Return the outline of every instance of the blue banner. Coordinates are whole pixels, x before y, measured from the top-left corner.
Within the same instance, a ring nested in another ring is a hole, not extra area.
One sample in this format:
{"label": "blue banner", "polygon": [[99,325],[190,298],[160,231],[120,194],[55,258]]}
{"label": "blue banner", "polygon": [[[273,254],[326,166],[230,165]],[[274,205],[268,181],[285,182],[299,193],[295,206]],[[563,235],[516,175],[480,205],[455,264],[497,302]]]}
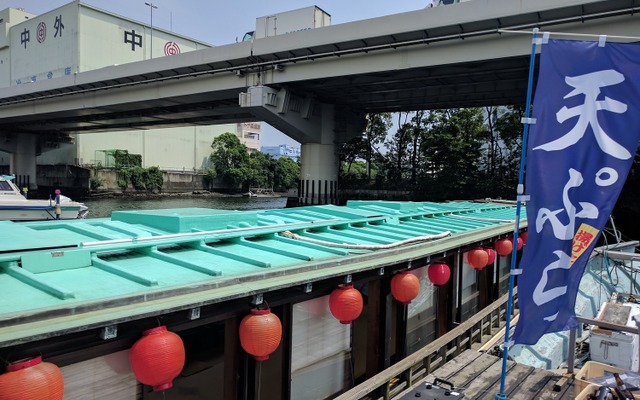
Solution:
{"label": "blue banner", "polygon": [[539,71],[532,116],[536,121],[530,128],[529,142],[527,147],[525,191],[531,197],[527,203],[528,239],[520,264],[522,272],[518,279],[518,300],[520,316],[513,338],[515,343],[535,344],[543,334],[576,328],[575,304],[579,283],[591,252],[609,217],[624,184],[638,146],[640,133],[640,45],[583,41],[551,40],[542,46]]}

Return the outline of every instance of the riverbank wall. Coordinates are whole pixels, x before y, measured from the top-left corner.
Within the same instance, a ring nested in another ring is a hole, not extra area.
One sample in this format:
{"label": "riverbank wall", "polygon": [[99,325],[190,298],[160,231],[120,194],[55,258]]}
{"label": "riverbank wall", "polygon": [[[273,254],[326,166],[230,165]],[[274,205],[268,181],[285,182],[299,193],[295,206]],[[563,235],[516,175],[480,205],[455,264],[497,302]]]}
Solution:
{"label": "riverbank wall", "polygon": [[[185,172],[172,172],[162,171],[163,177],[163,182],[162,191],[171,193],[208,190],[209,188],[205,183],[204,175],[199,174],[187,171]],[[118,185],[118,173],[114,170],[105,170],[99,170],[91,171],[91,177],[90,179],[94,186],[91,190],[108,191],[137,191],[134,187],[130,185],[124,189]],[[223,183],[218,179],[214,179],[210,188],[214,190],[225,189]]]}
{"label": "riverbank wall", "polygon": [[[42,197],[59,189],[68,196],[85,196],[91,193],[119,193],[124,192],[133,193],[140,192],[130,185],[124,189],[119,186],[117,172],[112,169],[102,169],[98,170],[70,165],[37,165],[36,176],[38,187],[37,191],[32,191],[30,195]],[[163,183],[162,192],[175,193],[212,190],[219,192],[228,192],[229,188],[219,179],[214,179],[209,186],[205,181],[204,175],[195,173],[191,171],[163,171]],[[16,176],[15,181],[19,187],[28,186],[25,177]],[[9,174],[8,167],[0,169],[0,173]]]}

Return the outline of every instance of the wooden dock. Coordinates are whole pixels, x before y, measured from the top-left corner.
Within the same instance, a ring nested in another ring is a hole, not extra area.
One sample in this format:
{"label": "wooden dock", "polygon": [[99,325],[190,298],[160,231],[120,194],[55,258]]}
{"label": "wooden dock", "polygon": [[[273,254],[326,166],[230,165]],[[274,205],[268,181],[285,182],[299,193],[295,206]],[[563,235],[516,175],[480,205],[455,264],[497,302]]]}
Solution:
{"label": "wooden dock", "polygon": [[[411,388],[405,390],[396,397],[401,398],[403,394],[407,394],[414,388],[427,382],[433,382],[435,378],[443,379],[452,383],[457,391],[464,394],[464,399],[493,400],[499,391],[502,365],[502,359],[476,350],[466,350],[425,378]],[[575,399],[573,379],[566,379],[561,375],[548,371],[508,361],[505,388],[505,393],[509,400],[550,400]]]}

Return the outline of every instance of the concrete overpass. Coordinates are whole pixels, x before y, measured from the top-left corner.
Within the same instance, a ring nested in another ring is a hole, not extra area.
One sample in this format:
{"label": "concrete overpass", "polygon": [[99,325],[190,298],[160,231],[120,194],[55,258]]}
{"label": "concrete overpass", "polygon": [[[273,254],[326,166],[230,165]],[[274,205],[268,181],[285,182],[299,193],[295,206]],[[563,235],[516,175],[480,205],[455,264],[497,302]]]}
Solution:
{"label": "concrete overpass", "polygon": [[261,119],[302,143],[302,178],[311,203],[322,200],[337,181],[337,157],[334,146],[361,133],[365,113],[490,105],[520,104],[524,103],[531,39],[529,35],[504,33],[500,30],[530,30],[535,27],[549,31],[631,36],[638,36],[640,0],[474,0],[468,2],[288,34],[92,71],[72,76],[4,89],[0,95],[0,135],[17,137],[14,155],[16,173],[35,175],[35,147],[40,137],[58,137],[73,133],[237,122]]}

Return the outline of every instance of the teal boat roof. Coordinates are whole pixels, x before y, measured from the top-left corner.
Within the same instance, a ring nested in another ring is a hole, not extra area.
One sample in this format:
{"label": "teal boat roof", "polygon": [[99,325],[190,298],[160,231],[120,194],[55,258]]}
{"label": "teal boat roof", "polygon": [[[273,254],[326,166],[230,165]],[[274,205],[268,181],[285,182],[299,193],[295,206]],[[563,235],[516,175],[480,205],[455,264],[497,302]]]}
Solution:
{"label": "teal boat roof", "polygon": [[[322,205],[285,209],[241,211],[193,208],[113,212],[111,218],[18,223],[0,221],[0,287],[4,288],[0,302],[0,344],[17,343],[57,332],[77,330],[87,326],[106,325],[134,317],[228,300],[279,288],[381,267],[448,251],[512,232],[514,227],[515,209],[514,205],[471,202],[432,203],[428,202],[351,201],[345,206]],[[447,235],[436,239],[412,243],[417,237]],[[526,214],[523,208],[521,227],[526,226]]]}

